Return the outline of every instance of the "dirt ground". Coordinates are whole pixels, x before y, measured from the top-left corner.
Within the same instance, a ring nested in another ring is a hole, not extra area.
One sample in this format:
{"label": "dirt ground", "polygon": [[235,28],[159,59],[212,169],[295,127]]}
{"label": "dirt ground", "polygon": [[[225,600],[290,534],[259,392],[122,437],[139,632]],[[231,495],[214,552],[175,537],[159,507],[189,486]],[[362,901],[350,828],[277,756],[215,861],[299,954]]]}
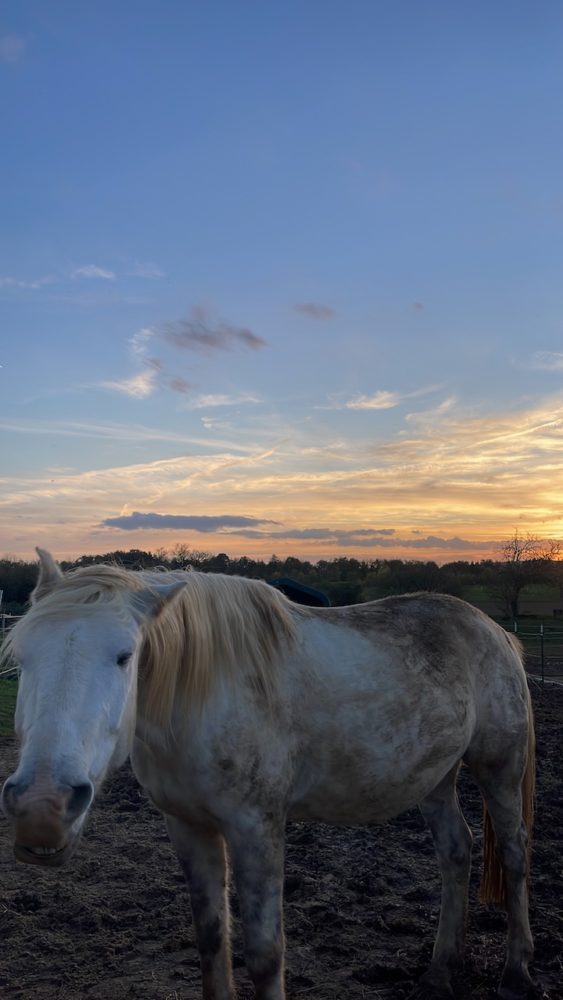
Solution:
{"label": "dirt ground", "polygon": [[[159,815],[146,801],[127,766],[112,777],[95,805],[80,851],[68,869],[45,871],[14,863],[6,821],[0,821],[0,994],[3,1000],[80,1000],[87,997],[96,1000],[200,1000],[199,975],[186,889]],[[286,879],[287,988],[291,1000],[405,1000],[430,957],[439,904],[439,879],[429,835],[416,810],[385,826],[354,830],[294,824],[288,828]],[[563,688],[547,684],[544,691],[534,687],[538,748],[538,787],[531,916],[536,945],[535,975],[538,999],[563,999]],[[479,866],[481,801],[467,774],[462,774],[459,793],[475,838],[466,968],[456,983],[456,998],[493,1000],[503,961],[506,915],[476,903]],[[253,995],[244,971],[237,925],[235,932],[235,972],[241,1000],[249,1000]],[[0,779],[10,774],[17,753],[13,742],[5,739],[0,747]]]}

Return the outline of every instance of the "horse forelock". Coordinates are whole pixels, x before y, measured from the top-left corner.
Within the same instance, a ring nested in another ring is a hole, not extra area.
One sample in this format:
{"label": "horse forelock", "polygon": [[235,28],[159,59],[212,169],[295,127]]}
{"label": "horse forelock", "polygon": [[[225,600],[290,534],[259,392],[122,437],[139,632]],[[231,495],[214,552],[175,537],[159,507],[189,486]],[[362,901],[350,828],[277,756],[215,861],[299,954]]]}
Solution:
{"label": "horse forelock", "polygon": [[98,613],[103,606],[111,606],[114,613],[121,615],[125,611],[127,591],[139,589],[143,584],[134,580],[137,575],[118,566],[106,565],[98,565],[72,570],[60,577],[50,590],[38,599],[12,628],[6,638],[2,651],[2,663],[9,660],[17,643],[22,640],[38,627],[82,616]]}

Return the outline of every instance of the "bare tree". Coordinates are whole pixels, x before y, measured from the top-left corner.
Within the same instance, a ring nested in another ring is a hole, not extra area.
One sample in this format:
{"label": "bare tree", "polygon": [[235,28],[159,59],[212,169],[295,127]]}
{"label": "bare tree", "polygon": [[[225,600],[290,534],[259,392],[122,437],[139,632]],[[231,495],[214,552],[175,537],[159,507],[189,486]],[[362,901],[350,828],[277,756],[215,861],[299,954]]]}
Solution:
{"label": "bare tree", "polygon": [[553,582],[559,578],[559,567],[557,563],[561,554],[561,542],[551,539],[541,539],[528,533],[522,538],[516,530],[513,536],[502,543],[499,550],[501,561],[499,580],[499,591],[508,612],[515,620],[518,616],[520,595],[523,589],[531,583]]}

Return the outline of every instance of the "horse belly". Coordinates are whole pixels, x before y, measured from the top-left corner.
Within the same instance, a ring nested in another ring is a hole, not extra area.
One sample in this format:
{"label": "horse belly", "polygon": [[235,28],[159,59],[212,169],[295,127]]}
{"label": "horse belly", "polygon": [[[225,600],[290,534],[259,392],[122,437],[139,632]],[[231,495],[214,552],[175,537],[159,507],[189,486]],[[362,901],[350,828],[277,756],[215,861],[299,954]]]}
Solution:
{"label": "horse belly", "polygon": [[297,768],[289,806],[289,818],[302,821],[316,821],[346,825],[383,822],[420,803],[439,783],[461,758],[467,744],[460,734],[452,734],[450,738],[442,738],[433,744],[414,748],[409,744],[387,747],[388,753],[381,749],[375,750],[363,741],[353,745],[326,744],[306,754],[301,765]]}

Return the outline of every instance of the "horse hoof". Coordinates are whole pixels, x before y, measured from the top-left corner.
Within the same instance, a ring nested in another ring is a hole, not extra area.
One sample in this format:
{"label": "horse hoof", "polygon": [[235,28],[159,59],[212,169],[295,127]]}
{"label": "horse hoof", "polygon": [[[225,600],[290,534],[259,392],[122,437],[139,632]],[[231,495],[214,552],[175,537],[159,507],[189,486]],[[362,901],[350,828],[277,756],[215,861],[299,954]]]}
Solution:
{"label": "horse hoof", "polygon": [[421,982],[415,988],[408,996],[407,1000],[453,1000],[454,996],[452,988],[443,984],[437,985]]}
{"label": "horse hoof", "polygon": [[497,994],[501,1000],[535,1000],[542,995],[537,991],[533,985],[524,986],[523,988],[519,990],[500,985],[497,991]]}
{"label": "horse hoof", "polygon": [[498,988],[497,994],[501,1000],[540,1000],[543,993],[536,988],[527,971],[519,969],[505,969]]}

